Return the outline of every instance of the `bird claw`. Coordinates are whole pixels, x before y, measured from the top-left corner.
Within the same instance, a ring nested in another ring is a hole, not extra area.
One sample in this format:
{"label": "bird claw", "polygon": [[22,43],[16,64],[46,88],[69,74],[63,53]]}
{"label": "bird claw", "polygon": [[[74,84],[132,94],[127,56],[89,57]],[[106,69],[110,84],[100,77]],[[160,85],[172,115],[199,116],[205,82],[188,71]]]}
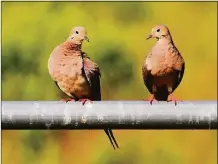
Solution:
{"label": "bird claw", "polygon": [[152,105],[153,104],[153,100],[154,101],[160,102],[158,100],[154,99],[149,99],[150,104]]}
{"label": "bird claw", "polygon": [[152,95],[149,99],[142,99],[145,101],[149,101],[152,106],[153,101],[157,101],[158,102],[158,100],[156,100],[153,94]]}
{"label": "bird claw", "polygon": [[182,101],[183,100],[179,100],[175,98],[172,94],[170,94],[168,99],[167,102],[175,101],[174,102],[176,107],[178,101]]}
{"label": "bird claw", "polygon": [[70,101],[75,102],[75,100],[71,98],[64,98],[59,101],[65,101],[66,103]]}
{"label": "bird claw", "polygon": [[88,101],[92,103],[93,102],[89,99],[79,99],[80,103],[81,101],[83,105]]}
{"label": "bird claw", "polygon": [[169,102],[174,101],[176,107],[177,103],[177,101],[178,100],[172,99],[166,101]]}

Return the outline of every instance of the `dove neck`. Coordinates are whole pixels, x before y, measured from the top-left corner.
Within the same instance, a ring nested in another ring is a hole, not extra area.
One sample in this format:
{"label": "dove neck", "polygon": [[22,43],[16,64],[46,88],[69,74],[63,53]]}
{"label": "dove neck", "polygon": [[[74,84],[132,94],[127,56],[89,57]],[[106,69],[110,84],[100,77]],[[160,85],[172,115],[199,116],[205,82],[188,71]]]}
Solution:
{"label": "dove neck", "polygon": [[79,51],[81,51],[82,44],[78,44],[72,43],[67,41],[67,42],[64,43],[66,48],[70,50]]}
{"label": "dove neck", "polygon": [[169,36],[165,36],[161,38],[158,40],[158,44],[163,44],[163,45],[167,44],[167,45],[171,44],[174,45],[173,41],[171,36],[167,35]]}

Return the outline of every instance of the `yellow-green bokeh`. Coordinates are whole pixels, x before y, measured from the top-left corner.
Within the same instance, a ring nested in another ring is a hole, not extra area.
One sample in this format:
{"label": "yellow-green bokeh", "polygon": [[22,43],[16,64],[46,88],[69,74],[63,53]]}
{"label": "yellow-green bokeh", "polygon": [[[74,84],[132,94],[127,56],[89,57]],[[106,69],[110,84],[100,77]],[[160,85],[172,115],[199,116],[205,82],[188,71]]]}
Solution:
{"label": "yellow-green bokeh", "polygon": [[[186,68],[183,81],[175,92],[175,96],[184,100],[217,100],[217,4],[213,2],[2,2],[2,100],[60,100],[60,94],[48,74],[47,61],[52,49],[65,40],[73,26],[80,25],[87,27],[90,43],[84,43],[83,50],[95,61],[100,65],[102,76],[102,100],[138,100],[149,96],[143,83],[141,69],[144,58],[156,41],[148,41],[144,38],[150,33],[152,27],[157,24],[164,24],[169,27],[175,43],[185,60]],[[3,151],[3,163],[8,164],[14,163],[19,164],[70,164],[97,164],[115,163],[130,164],[158,163],[165,164],[215,164],[217,155],[216,144],[216,131],[122,131],[114,130],[115,135],[122,148],[114,152],[105,135],[102,131],[3,131],[2,139]]]}

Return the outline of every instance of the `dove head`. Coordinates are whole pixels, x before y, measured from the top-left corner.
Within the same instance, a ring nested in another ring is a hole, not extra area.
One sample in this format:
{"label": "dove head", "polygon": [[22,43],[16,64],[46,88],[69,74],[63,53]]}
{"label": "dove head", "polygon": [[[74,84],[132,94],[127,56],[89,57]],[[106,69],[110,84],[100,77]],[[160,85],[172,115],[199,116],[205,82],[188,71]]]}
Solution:
{"label": "dove head", "polygon": [[67,40],[71,43],[74,44],[78,44],[78,45],[82,44],[83,40],[85,40],[89,42],[89,38],[88,40],[86,29],[83,27],[81,27],[77,26],[79,27],[74,27],[71,32],[70,35]]}
{"label": "dove head", "polygon": [[169,30],[167,26],[163,25],[158,25],[154,27],[153,27],[151,31],[151,33],[147,38],[147,40],[151,38],[157,38],[155,39],[159,40],[163,38],[166,38],[171,39],[170,31]]}

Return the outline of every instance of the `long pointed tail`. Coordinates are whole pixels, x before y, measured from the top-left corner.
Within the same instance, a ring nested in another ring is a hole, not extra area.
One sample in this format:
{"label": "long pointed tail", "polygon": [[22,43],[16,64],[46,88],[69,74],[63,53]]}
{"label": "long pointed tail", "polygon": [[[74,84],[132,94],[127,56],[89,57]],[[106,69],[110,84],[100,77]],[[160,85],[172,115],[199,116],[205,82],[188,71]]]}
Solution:
{"label": "long pointed tail", "polygon": [[114,142],[117,148],[119,148],[119,146],[115,138],[111,129],[108,129],[108,131],[109,131]]}
{"label": "long pointed tail", "polygon": [[[104,130],[108,137],[110,141],[110,142],[114,149],[116,149],[114,145],[115,142],[116,147],[119,148],[119,147],[115,138],[111,129],[104,129]],[[113,144],[113,142],[114,142],[114,143]]]}

